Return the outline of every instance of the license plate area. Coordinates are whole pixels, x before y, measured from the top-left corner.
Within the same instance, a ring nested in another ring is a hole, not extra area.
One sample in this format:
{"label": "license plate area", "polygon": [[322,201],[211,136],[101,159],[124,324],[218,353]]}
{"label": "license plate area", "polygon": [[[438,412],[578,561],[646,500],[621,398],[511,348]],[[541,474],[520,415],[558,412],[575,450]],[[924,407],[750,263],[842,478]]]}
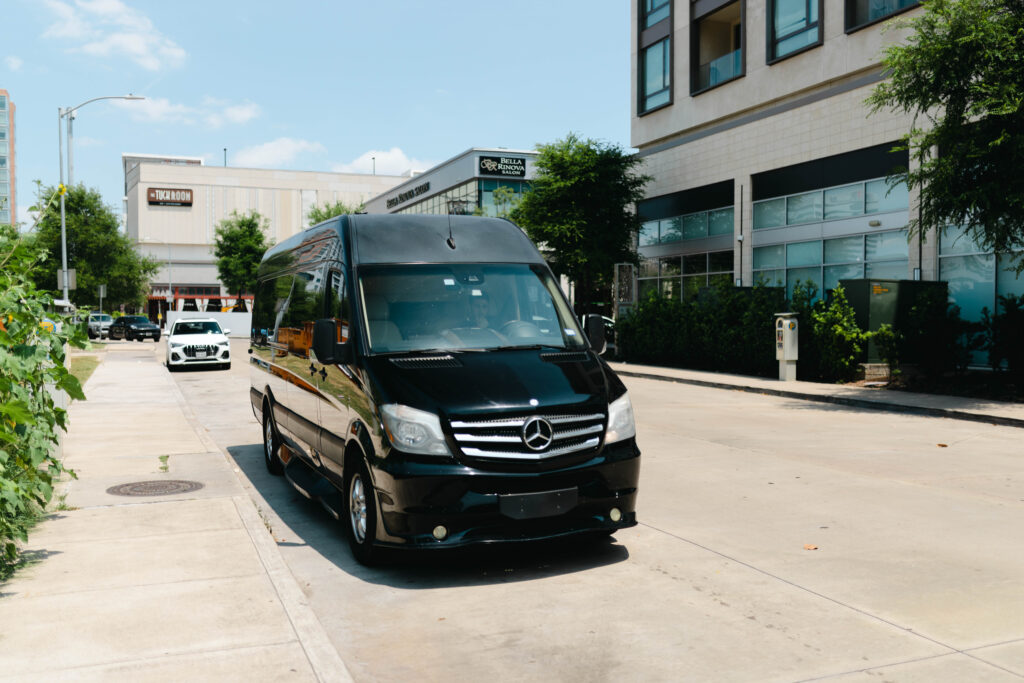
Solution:
{"label": "license plate area", "polygon": [[197,351],[196,354],[196,358],[199,359],[204,359],[208,356],[207,355],[206,351]]}
{"label": "license plate area", "polygon": [[551,491],[520,494],[499,495],[499,510],[503,515],[515,519],[529,519],[555,516],[566,513],[576,506],[578,501],[578,491],[576,487]]}

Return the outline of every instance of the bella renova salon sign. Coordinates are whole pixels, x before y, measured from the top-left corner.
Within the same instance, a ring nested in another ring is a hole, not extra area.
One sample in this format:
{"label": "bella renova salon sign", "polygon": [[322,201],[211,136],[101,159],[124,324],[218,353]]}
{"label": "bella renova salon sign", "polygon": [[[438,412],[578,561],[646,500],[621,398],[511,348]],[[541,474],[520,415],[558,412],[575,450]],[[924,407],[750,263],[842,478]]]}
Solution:
{"label": "bella renova salon sign", "polygon": [[521,157],[503,157],[481,156],[479,159],[479,173],[487,175],[495,175],[505,177],[513,177],[524,178],[526,174],[526,159]]}
{"label": "bella renova salon sign", "polygon": [[148,204],[153,205],[184,206],[191,206],[193,202],[192,189],[179,189],[149,188],[147,194]]}

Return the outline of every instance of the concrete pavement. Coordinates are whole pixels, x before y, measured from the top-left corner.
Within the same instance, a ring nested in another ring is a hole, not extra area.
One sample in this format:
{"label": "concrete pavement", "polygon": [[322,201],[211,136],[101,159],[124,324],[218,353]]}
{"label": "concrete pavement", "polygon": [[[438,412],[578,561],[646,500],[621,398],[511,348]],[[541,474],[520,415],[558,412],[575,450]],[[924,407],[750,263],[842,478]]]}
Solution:
{"label": "concrete pavement", "polygon": [[[152,344],[123,342],[105,345],[104,359],[85,386],[88,401],[73,403],[69,410],[70,430],[64,443],[64,462],[79,475],[58,488],[54,513],[34,529],[24,550],[31,563],[0,587],[0,680],[266,680],[346,681],[351,678],[284,563],[253,499],[243,489],[233,465],[197,424],[168,371],[156,360]],[[115,495],[112,487],[145,482],[144,492],[186,490],[162,495]]]}
{"label": "concrete pavement", "polygon": [[[26,552],[34,562],[0,588],[0,680],[233,680],[349,680],[349,673],[308,604],[261,517],[262,498],[206,434],[149,343],[114,343],[107,345],[104,360],[86,386],[87,401],[70,406],[71,427],[65,443],[64,460],[80,477],[64,486],[62,507],[33,531]],[[613,363],[622,374],[743,391],[1024,426],[1024,406],[801,382],[796,383]],[[114,495],[108,488],[138,482],[197,482],[203,487],[189,492],[144,497]]]}

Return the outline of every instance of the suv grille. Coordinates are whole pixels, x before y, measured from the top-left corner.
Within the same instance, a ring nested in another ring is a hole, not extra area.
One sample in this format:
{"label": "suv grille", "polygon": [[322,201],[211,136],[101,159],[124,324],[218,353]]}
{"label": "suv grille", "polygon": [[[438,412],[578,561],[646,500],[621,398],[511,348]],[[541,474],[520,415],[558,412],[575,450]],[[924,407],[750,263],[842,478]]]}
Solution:
{"label": "suv grille", "polygon": [[195,358],[197,354],[197,351],[201,351],[205,352],[207,357],[211,357],[215,355],[217,351],[217,347],[214,345],[190,345],[184,347],[183,350],[184,355],[189,358]]}
{"label": "suv grille", "polygon": [[560,456],[596,450],[600,443],[605,428],[606,416],[603,412],[591,412],[584,414],[536,414],[512,417],[494,417],[481,419],[451,420],[450,425],[454,438],[465,456],[486,460],[536,462]]}

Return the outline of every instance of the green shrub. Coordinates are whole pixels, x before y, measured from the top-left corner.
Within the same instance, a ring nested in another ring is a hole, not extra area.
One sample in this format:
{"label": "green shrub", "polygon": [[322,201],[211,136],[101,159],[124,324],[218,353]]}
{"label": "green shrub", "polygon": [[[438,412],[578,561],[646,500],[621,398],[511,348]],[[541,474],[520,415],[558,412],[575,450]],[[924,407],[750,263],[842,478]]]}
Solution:
{"label": "green shrub", "polygon": [[[47,384],[64,391],[72,398],[84,399],[79,382],[63,365],[66,342],[82,348],[87,344],[81,326],[72,325],[68,319],[47,315],[45,308],[52,303],[50,297],[36,290],[30,276],[40,257],[40,251],[8,225],[0,229],[0,569],[13,563],[17,555],[16,540],[25,541],[32,521],[51,499],[53,483],[66,470],[53,455],[53,447],[59,443],[59,430],[66,430],[66,411],[55,405]],[[64,324],[62,333],[41,324],[47,317]]]}
{"label": "green shrub", "polygon": [[765,287],[737,288],[730,285],[704,288],[696,298],[684,302],[652,294],[616,323],[616,338],[619,355],[625,361],[713,371],[766,376],[772,376],[776,371],[773,348],[773,314],[786,307],[782,289]]}
{"label": "green shrub", "polygon": [[903,335],[897,331],[888,323],[884,323],[875,331],[869,334],[872,341],[874,341],[881,357],[888,367],[890,378],[899,374],[899,350],[902,343]]}
{"label": "green shrub", "polygon": [[1024,298],[1014,295],[998,296],[999,312],[992,316],[985,316],[989,335],[986,346],[989,353],[989,363],[995,369],[1001,369],[1005,363],[1008,370],[1017,379],[1024,379]]}

